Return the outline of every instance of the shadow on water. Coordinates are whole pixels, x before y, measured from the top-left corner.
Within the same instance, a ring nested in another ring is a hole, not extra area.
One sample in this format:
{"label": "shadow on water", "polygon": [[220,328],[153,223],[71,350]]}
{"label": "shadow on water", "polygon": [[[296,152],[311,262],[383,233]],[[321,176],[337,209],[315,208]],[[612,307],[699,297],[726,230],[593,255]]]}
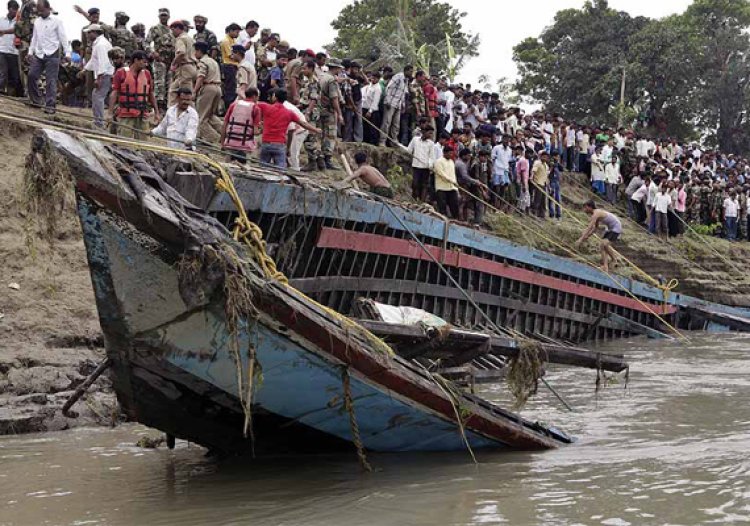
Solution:
{"label": "shadow on water", "polygon": [[[133,446],[141,435],[156,433],[133,424],[113,430],[93,429],[32,436],[0,438],[0,524],[248,524],[310,525],[437,524],[681,524],[750,522],[750,459],[750,336],[698,336],[688,344],[637,339],[608,345],[605,350],[627,353],[632,365],[629,388],[614,384],[595,396],[592,371],[552,369],[547,378],[578,411],[566,413],[548,392],[541,392],[523,413],[530,418],[556,423],[580,439],[575,445],[550,452],[478,453],[479,465],[474,465],[467,453],[441,454],[369,455],[376,472],[363,475],[354,454],[310,457],[288,457],[256,460],[207,458],[202,449],[181,442],[175,451],[139,449]],[[491,386],[482,394],[504,404],[509,399],[504,386]]]}

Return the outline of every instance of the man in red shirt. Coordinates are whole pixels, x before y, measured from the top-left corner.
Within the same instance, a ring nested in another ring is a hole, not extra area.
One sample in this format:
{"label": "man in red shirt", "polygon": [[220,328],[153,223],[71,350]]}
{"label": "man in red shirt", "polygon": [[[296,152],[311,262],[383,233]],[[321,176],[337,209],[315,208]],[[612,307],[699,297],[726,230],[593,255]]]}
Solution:
{"label": "man in red shirt", "polygon": [[118,124],[117,129],[119,135],[139,139],[145,139],[149,134],[150,127],[148,122],[153,110],[156,121],[160,120],[158,108],[154,94],[154,85],[152,77],[148,69],[148,58],[145,52],[139,50],[132,53],[130,66],[118,69],[114,74],[110,99],[110,107]]}
{"label": "man in red shirt", "polygon": [[286,146],[288,125],[293,122],[312,133],[317,134],[322,134],[320,129],[300,120],[296,114],[283,106],[288,97],[285,89],[277,89],[271,92],[271,103],[258,102],[258,106],[263,123],[262,142],[260,153],[260,162],[268,164],[272,164],[280,168],[287,168]]}

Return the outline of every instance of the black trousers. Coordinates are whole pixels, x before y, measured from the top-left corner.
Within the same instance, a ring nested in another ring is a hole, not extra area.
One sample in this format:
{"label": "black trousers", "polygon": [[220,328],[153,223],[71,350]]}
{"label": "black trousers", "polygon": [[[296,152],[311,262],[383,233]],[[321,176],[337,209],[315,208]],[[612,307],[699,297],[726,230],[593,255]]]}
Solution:
{"label": "black trousers", "polygon": [[237,75],[238,67],[232,64],[224,64],[221,66],[223,81],[223,95],[222,97],[224,102],[225,112],[229,107],[237,98]]}
{"label": "black trousers", "polygon": [[7,53],[0,53],[0,91],[6,91],[9,95],[12,88],[13,95],[17,97],[24,97],[24,89],[21,81],[18,55]]}
{"label": "black trousers", "polygon": [[364,142],[377,146],[380,139],[379,129],[381,124],[382,118],[379,110],[371,113],[370,117],[366,117],[363,124],[364,128]]}
{"label": "black trousers", "polygon": [[438,210],[441,215],[448,215],[448,211],[450,210],[450,217],[454,219],[459,219],[459,198],[457,189],[452,191],[437,191],[436,194]]}

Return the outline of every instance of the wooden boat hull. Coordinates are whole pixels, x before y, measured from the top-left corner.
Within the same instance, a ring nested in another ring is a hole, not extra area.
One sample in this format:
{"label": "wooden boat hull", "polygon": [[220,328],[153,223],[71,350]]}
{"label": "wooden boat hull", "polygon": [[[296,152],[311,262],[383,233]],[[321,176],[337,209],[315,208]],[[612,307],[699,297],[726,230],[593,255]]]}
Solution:
{"label": "wooden boat hull", "polygon": [[[172,197],[145,184],[125,183],[104,166],[117,164],[94,144],[81,144],[62,134],[47,132],[52,143],[67,157],[76,175],[78,207],[96,300],[117,396],[127,414],[134,420],[217,451],[237,452],[252,448],[259,454],[351,450],[355,441],[352,416],[358,425],[361,445],[367,450],[389,452],[416,451],[452,451],[464,449],[550,449],[572,441],[566,434],[523,419],[477,397],[456,391],[409,361],[383,351],[369,332],[333,313],[292,288],[254,275],[254,303],[259,313],[256,319],[240,329],[241,348],[252,342],[262,374],[256,381],[252,409],[252,439],[242,432],[246,413],[241,405],[237,363],[229,345],[230,337],[221,299],[211,299],[197,305],[188,305],[182,296],[176,262],[187,243],[184,214],[165,204]],[[201,235],[213,235],[217,228],[206,220],[201,226]],[[248,357],[241,354],[242,371],[247,371]],[[343,400],[351,398],[354,410],[348,411]]]}

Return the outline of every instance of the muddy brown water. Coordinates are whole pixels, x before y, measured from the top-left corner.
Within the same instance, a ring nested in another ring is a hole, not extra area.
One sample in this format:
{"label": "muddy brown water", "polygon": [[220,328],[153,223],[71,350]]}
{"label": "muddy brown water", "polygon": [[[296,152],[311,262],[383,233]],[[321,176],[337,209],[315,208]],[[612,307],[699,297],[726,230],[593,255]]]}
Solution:
{"label": "muddy brown water", "polygon": [[[578,411],[567,414],[548,392],[542,391],[523,414],[558,425],[579,438],[577,444],[554,451],[535,453],[478,453],[479,465],[474,466],[466,454],[369,455],[377,472],[363,476],[351,455],[218,462],[205,457],[203,449],[180,442],[175,451],[141,449],[133,446],[141,435],[159,436],[157,432],[136,425],[0,438],[0,525],[62,524],[67,525],[124,524],[172,525],[234,524],[275,525],[396,525],[709,524],[750,523],[750,336],[696,336],[688,344],[639,340],[608,345],[609,350],[626,352],[632,364],[629,388],[613,384],[597,396],[593,390],[595,376],[590,370],[551,370],[549,380]],[[484,393],[497,401],[507,401],[506,388],[494,385]]]}

